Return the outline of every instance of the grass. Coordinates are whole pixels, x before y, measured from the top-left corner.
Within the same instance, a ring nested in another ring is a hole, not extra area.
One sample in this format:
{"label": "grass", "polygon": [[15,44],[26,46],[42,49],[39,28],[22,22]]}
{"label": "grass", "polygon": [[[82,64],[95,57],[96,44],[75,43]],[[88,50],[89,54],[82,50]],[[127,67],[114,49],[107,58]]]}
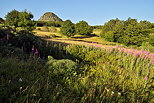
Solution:
{"label": "grass", "polygon": [[153,86],[154,78],[153,64],[147,59],[140,58],[125,52],[120,52],[116,49],[111,48],[106,50],[107,49],[100,49],[93,47],[88,47],[76,45],[71,45],[66,47],[67,53],[72,55],[72,57],[76,58],[76,62],[66,59],[58,60],[49,57],[49,60],[44,60],[36,58],[31,58],[27,60],[20,60],[15,58],[11,58],[0,57],[0,73],[1,77],[0,82],[0,97],[1,103],[14,102],[22,103],[27,102],[34,102],[69,103],[83,103],[87,102],[89,103],[98,102],[102,102],[106,103],[110,102],[125,103],[154,103],[153,94],[154,90]]}
{"label": "grass", "polygon": [[[53,41],[66,43],[71,44],[78,44],[83,43],[87,44],[90,43],[94,43],[94,42],[99,44],[106,45],[119,45],[118,43],[110,42],[109,42],[98,36],[91,36],[77,35],[73,36],[75,37],[69,38],[68,38],[60,33],[60,28],[56,28],[57,30],[57,32],[46,32],[38,30],[34,30],[34,31],[36,34],[37,35],[48,39],[49,40]],[[101,31],[101,29],[94,29],[93,33],[96,35],[100,35],[99,34]],[[50,38],[51,33],[52,34],[54,34],[58,37],[54,38]],[[39,28],[41,28],[40,26]]]}
{"label": "grass", "polygon": [[93,34],[95,34],[99,36],[102,30],[100,29],[94,29],[93,32]]}

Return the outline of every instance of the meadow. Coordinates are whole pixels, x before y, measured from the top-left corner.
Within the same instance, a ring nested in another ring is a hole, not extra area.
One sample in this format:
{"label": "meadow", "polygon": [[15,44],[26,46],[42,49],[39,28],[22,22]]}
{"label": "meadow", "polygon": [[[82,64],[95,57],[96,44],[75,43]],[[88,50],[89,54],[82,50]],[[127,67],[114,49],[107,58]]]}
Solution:
{"label": "meadow", "polygon": [[[96,102],[117,102],[126,103],[130,102],[139,103],[150,103],[154,102],[153,96],[154,90],[154,73],[153,69],[154,61],[154,54],[146,51],[141,51],[133,49],[125,48],[122,46],[115,46],[111,45],[105,46],[100,45],[97,43],[80,43],[77,45],[69,42],[67,45],[63,45],[63,43],[55,43],[51,42],[50,38],[40,44],[37,40],[42,40],[38,38],[31,41],[35,42],[33,47],[31,44],[30,53],[30,57],[22,59],[26,55],[24,53],[20,55],[16,55],[9,52],[4,54],[1,53],[0,59],[1,91],[1,97],[0,101],[4,103],[11,102],[17,102],[21,103],[28,102],[57,102],[76,103],[80,102],[82,103],[89,102],[87,103]],[[11,39],[15,39],[11,35],[8,41],[4,34],[4,39],[11,43]],[[2,40],[1,40],[1,43],[8,44]],[[9,47],[2,50],[9,50]],[[46,36],[51,33],[46,32]],[[45,46],[47,48],[41,48]],[[45,53],[46,55],[40,54]],[[43,55],[45,57],[43,60]],[[39,43],[39,45],[36,44]]]}

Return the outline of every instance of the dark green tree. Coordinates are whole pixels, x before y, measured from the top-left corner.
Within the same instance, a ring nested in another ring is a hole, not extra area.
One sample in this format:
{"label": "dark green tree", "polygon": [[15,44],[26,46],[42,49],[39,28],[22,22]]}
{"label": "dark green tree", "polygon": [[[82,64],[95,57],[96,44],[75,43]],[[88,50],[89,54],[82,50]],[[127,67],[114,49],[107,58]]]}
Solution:
{"label": "dark green tree", "polygon": [[8,13],[5,17],[6,18],[5,23],[5,25],[10,27],[16,30],[17,28],[18,27],[22,27],[20,28],[26,30],[30,31],[34,29],[35,28],[35,24],[33,20],[32,22],[33,15],[29,12],[26,11],[26,10],[22,12],[20,12],[16,10],[12,10],[12,11]]}
{"label": "dark green tree", "polygon": [[6,26],[11,26],[13,28],[17,28],[18,26],[19,18],[19,14],[20,12],[16,10],[12,10],[12,11],[8,13],[5,17],[6,18],[5,22]]}
{"label": "dark green tree", "polygon": [[79,35],[89,35],[93,32],[93,28],[91,26],[90,27],[86,21],[81,21],[79,22],[75,25],[76,34],[77,33]]}
{"label": "dark green tree", "polygon": [[75,34],[75,27],[73,23],[69,20],[67,20],[63,22],[61,29],[61,33],[66,36],[69,37],[76,35]]}

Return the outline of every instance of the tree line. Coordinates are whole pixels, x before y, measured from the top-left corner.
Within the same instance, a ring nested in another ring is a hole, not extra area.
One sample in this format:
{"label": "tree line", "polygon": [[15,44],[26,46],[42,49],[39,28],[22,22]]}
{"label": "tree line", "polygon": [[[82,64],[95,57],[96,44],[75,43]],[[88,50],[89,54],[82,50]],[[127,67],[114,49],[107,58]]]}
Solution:
{"label": "tree line", "polygon": [[108,41],[112,42],[116,42],[126,45],[126,46],[133,45],[141,46],[142,44],[142,43],[146,42],[150,42],[152,45],[152,42],[154,39],[151,41],[151,40],[153,37],[154,36],[149,34],[152,33],[154,33],[154,24],[150,22],[145,20],[143,21],[138,22],[137,19],[128,18],[126,21],[117,19],[113,19],[104,24],[103,28],[102,26],[102,31],[100,35],[100,36],[104,38]]}
{"label": "tree line", "polygon": [[79,21],[78,23],[74,24],[69,20],[67,20],[63,22],[61,29],[61,33],[66,36],[69,37],[76,35],[83,35],[90,36],[93,31],[93,28],[91,26],[90,27],[86,21]]}

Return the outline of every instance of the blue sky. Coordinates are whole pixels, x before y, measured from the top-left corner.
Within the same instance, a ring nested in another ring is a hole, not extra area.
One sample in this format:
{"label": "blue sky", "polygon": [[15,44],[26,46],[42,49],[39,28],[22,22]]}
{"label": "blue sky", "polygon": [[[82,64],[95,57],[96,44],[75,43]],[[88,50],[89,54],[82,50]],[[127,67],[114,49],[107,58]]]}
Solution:
{"label": "blue sky", "polygon": [[61,19],[65,20],[69,19],[73,22],[76,23],[82,20],[88,21],[87,22],[91,25],[102,25],[106,22],[112,19],[118,18],[121,20],[125,20],[129,17],[136,19],[138,19],[138,21],[143,20],[147,20],[154,23],[154,0],[0,0],[0,17],[4,18],[7,13],[14,9],[19,10],[17,11],[22,11],[26,9],[31,12],[34,16],[34,20],[38,20],[40,16],[44,14],[46,12],[52,12],[59,16]]}

